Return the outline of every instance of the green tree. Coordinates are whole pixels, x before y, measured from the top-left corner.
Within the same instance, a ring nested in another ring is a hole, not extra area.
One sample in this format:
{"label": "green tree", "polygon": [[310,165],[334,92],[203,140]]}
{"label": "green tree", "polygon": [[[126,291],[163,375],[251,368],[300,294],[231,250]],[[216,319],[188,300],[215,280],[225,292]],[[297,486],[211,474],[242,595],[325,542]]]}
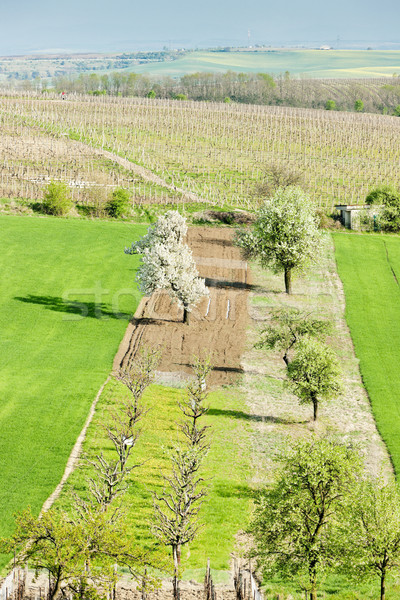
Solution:
{"label": "green tree", "polygon": [[366,197],[365,202],[370,205],[375,204],[375,205],[398,206],[400,203],[400,191],[394,187],[390,185],[381,185],[374,188],[368,193]]}
{"label": "green tree", "polygon": [[398,116],[399,118],[400,114],[400,105],[397,105],[394,110],[394,116]]}
{"label": "green tree", "polygon": [[394,482],[386,483],[380,478],[375,481],[363,481],[352,497],[346,519],[341,523],[342,533],[340,539],[346,544],[339,550],[342,557],[342,569],[356,579],[369,579],[375,577],[380,577],[380,600],[385,600],[387,574],[391,571],[399,572],[400,558],[400,492],[398,484]]}
{"label": "green tree", "polygon": [[254,514],[249,530],[254,540],[253,556],[256,556],[265,576],[276,574],[290,578],[297,575],[310,592],[310,600],[316,600],[319,577],[337,561],[337,522],[341,517],[344,507],[344,499],[350,494],[360,470],[360,457],[348,447],[327,440],[314,438],[310,440],[297,442],[280,458],[281,466],[277,473],[276,481],[272,486],[263,488],[257,493]]}
{"label": "green tree", "polygon": [[377,187],[370,191],[366,198],[366,203],[369,204],[384,205],[379,215],[379,222],[383,231],[396,232],[400,231],[400,191],[389,185],[383,185]]}
{"label": "green tree", "polygon": [[341,373],[337,357],[332,349],[324,343],[314,338],[306,337],[299,342],[296,349],[294,358],[289,364],[287,369],[289,381],[289,386],[294,394],[299,398],[301,404],[313,404],[313,420],[317,421],[319,401],[327,399],[340,393],[341,389],[340,379]]}
{"label": "green tree", "polygon": [[364,108],[364,104],[362,100],[358,99],[357,101],[356,99],[354,106],[354,110],[357,112],[363,112]]}
{"label": "green tree", "polygon": [[71,516],[62,510],[50,509],[39,517],[33,516],[30,507],[16,516],[16,530],[11,538],[1,541],[2,550],[8,552],[17,551],[17,563],[23,566],[27,561],[36,572],[43,570],[48,571],[50,584],[49,595],[50,600],[55,600],[61,591],[70,591],[80,598],[96,597],[99,587],[103,587],[105,598],[107,587],[110,591],[115,583],[116,574],[114,570],[114,563],[126,565],[134,573],[142,572],[147,563],[144,554],[133,547],[126,535],[126,525],[114,510],[107,512],[92,507],[86,503],[78,504],[75,513]]}
{"label": "green tree", "polygon": [[73,205],[68,186],[62,182],[51,182],[48,186],[43,199],[43,210],[48,214],[59,216],[64,216],[69,212]]}
{"label": "green tree", "polygon": [[126,189],[120,187],[115,189],[112,193],[111,197],[107,202],[105,206],[108,215],[115,218],[119,218],[129,210],[130,202],[131,201],[129,193]]}
{"label": "green tree", "polygon": [[276,272],[284,271],[285,287],[287,293],[291,294],[291,280],[293,270],[298,270],[302,268],[311,260],[315,258],[321,241],[321,235],[318,229],[314,206],[307,194],[297,187],[290,186],[278,189],[272,198],[266,200],[259,210],[256,220],[251,230],[238,230],[235,240],[236,244],[241,247],[245,257],[257,259],[263,268],[270,267]]}
{"label": "green tree", "polygon": [[328,110],[336,110],[337,108],[336,102],[333,100],[327,100],[325,104],[325,109]]}
{"label": "green tree", "polygon": [[261,330],[259,340],[254,346],[259,349],[265,348],[272,349],[276,348],[284,352],[283,359],[288,367],[290,360],[289,353],[304,336],[312,337],[326,334],[330,331],[331,325],[328,321],[315,318],[310,315],[295,308],[282,308],[272,312],[270,323]]}

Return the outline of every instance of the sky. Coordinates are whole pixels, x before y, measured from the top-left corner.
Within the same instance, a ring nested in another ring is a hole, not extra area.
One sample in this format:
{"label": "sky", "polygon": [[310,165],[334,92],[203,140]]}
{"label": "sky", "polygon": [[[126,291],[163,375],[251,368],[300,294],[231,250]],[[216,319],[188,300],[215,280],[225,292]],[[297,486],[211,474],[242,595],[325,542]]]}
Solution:
{"label": "sky", "polygon": [[111,52],[160,49],[164,46],[175,48],[187,48],[232,45],[248,45],[248,30],[251,44],[284,45],[318,42],[333,43],[340,37],[339,47],[345,47],[351,42],[360,41],[370,45],[388,42],[400,42],[400,4],[398,0],[387,0],[383,3],[369,0],[335,0],[331,2],[320,0],[199,0],[119,0],[114,2],[102,0],[0,0],[0,55],[8,55],[39,52]]}

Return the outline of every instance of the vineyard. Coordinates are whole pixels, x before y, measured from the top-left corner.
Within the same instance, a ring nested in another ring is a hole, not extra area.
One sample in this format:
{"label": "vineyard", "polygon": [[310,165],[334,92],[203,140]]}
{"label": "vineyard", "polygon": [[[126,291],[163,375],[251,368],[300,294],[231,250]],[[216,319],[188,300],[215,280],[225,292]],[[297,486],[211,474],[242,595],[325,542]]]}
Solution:
{"label": "vineyard", "polygon": [[[170,100],[70,96],[64,102],[57,96],[44,98],[34,94],[4,95],[0,98],[3,159],[0,163],[0,196],[11,198],[41,198],[43,186],[53,179],[68,181],[76,200],[82,199],[86,188],[94,185],[125,186],[131,191],[137,202],[171,203],[183,201],[189,192],[198,200],[218,205],[228,204],[250,209],[257,201],[254,190],[263,177],[267,164],[274,162],[287,165],[303,172],[307,189],[321,207],[331,209],[335,203],[362,203],[369,188],[381,183],[400,184],[398,168],[400,153],[400,120],[395,117],[305,109],[248,105],[185,102]],[[138,167],[144,168],[145,174],[138,172]]]}

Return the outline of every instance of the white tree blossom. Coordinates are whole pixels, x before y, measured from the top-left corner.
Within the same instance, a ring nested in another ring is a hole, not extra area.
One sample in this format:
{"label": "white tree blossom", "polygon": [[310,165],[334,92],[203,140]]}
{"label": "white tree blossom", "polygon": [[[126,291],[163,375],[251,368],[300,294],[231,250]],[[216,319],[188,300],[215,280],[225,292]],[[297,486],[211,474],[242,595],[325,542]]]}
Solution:
{"label": "white tree blossom", "polygon": [[187,231],[186,219],[177,211],[170,210],[163,215],[159,216],[156,223],[148,228],[148,233],[139,240],[132,243],[131,248],[125,248],[125,253],[132,254],[142,253],[145,248],[152,248],[156,243],[168,246],[175,243],[182,243]]}
{"label": "white tree blossom", "polygon": [[258,259],[262,267],[271,267],[275,272],[284,271],[286,292],[291,293],[291,276],[292,270],[301,268],[317,254],[319,244],[322,240],[321,235],[318,230],[315,214],[315,209],[309,197],[298,187],[279,188],[273,197],[264,202],[259,211],[257,219],[251,231],[242,231],[237,234],[236,242],[243,250],[246,257]]}
{"label": "white tree blossom", "polygon": [[149,297],[157,290],[166,290],[172,298],[176,300],[179,306],[183,308],[184,316],[183,321],[188,322],[188,314],[193,306],[204,296],[209,294],[204,279],[200,278],[190,249],[183,241],[187,228],[185,219],[176,211],[168,211],[164,216],[160,217],[155,225],[149,228],[147,235],[137,242],[133,243],[129,249],[125,249],[125,253],[132,254],[141,253],[142,257],[140,266],[137,273],[137,278],[141,292]]}

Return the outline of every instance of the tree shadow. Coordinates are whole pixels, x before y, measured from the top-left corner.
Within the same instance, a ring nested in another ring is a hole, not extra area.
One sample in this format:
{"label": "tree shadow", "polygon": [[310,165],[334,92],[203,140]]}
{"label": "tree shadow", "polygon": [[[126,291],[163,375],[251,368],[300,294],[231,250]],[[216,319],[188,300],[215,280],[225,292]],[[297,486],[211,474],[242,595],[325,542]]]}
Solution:
{"label": "tree shadow", "polygon": [[241,289],[249,291],[254,291],[263,292],[267,290],[258,285],[249,284],[244,282],[234,281],[229,281],[216,279],[205,277],[205,285],[208,287],[221,288],[225,288]]}
{"label": "tree shadow", "polygon": [[286,425],[303,424],[309,422],[306,420],[297,420],[289,418],[282,418],[269,415],[253,415],[239,410],[223,409],[216,409],[210,408],[207,413],[207,414],[215,416],[223,416],[236,419],[244,419],[244,420],[268,423],[282,424]]}
{"label": "tree shadow", "polygon": [[52,296],[42,296],[30,294],[24,297],[15,297],[14,299],[24,303],[42,305],[48,310],[65,313],[78,316],[83,318],[88,317],[98,319],[104,319],[108,318],[115,319],[130,319],[132,315],[128,313],[118,312],[111,309],[104,303],[96,302],[80,301],[66,300],[60,297]]}
{"label": "tree shadow", "polygon": [[[243,368],[239,367],[231,367],[223,366],[217,367],[219,366],[215,366],[211,368],[211,371],[215,372],[230,373],[239,373],[241,374],[245,372]],[[193,364],[189,363],[183,363],[183,366],[189,367],[193,367]]]}

